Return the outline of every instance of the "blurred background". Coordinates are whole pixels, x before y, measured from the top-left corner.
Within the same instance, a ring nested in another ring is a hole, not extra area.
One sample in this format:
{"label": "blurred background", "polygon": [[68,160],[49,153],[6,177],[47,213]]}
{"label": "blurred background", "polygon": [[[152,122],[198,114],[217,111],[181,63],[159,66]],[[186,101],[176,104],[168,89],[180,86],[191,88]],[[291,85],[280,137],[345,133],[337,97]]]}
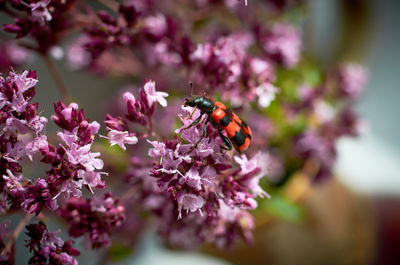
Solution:
{"label": "blurred background", "polygon": [[[374,1],[370,0],[309,0],[308,5],[309,12],[305,28],[305,39],[306,51],[314,54],[321,64],[328,68],[339,61],[355,61],[365,65],[369,72],[369,81],[362,99],[356,109],[369,125],[368,131],[359,139],[344,139],[340,141],[338,149],[337,178],[312,187],[304,201],[305,209],[312,214],[304,224],[279,220],[268,221],[255,232],[255,242],[249,246],[240,245],[230,252],[222,252],[212,249],[203,249],[205,255],[164,249],[150,231],[142,240],[137,250],[130,259],[119,264],[195,264],[400,264],[400,138],[398,134],[399,127],[400,67],[399,1],[387,0]],[[79,105],[84,106],[86,114],[94,120],[103,120],[105,113],[104,98],[111,97],[127,82],[123,79],[104,79],[80,72],[70,72],[61,60],[56,64],[73,98],[79,98]],[[38,70],[39,76],[39,86],[37,90],[37,99],[46,115],[52,113],[53,103],[60,99],[52,78],[41,58],[32,58],[28,67]],[[87,252],[81,257],[88,261],[82,264],[98,264],[95,252]],[[81,90],[86,85],[90,85],[91,90]],[[250,6],[253,0],[248,0]]]}

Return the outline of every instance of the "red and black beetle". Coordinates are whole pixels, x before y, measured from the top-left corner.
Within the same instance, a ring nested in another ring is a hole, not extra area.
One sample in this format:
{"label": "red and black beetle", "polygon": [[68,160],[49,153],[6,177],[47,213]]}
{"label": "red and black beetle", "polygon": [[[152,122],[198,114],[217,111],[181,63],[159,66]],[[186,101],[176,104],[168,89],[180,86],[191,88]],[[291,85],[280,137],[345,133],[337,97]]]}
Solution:
{"label": "red and black beetle", "polygon": [[[198,124],[202,120],[203,115],[207,115],[207,119],[204,124],[203,129],[202,136],[195,145],[193,150],[197,145],[206,135],[206,127],[208,122],[211,122],[214,127],[218,129],[219,134],[225,145],[227,150],[231,150],[233,145],[239,152],[243,152],[249,148],[252,134],[250,129],[247,124],[243,121],[234,113],[230,110],[221,102],[214,102],[206,97],[198,96],[194,96],[185,99],[184,105],[197,108],[201,111],[201,115],[188,126],[183,129],[187,129]],[[222,130],[226,131],[227,137],[222,134]]]}

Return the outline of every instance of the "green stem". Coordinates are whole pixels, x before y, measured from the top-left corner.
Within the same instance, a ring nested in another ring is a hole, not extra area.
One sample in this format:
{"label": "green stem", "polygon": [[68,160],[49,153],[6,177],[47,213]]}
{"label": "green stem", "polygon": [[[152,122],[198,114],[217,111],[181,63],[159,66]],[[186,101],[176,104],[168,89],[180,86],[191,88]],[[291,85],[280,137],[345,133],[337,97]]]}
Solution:
{"label": "green stem", "polygon": [[19,223],[15,229],[13,233],[11,238],[8,241],[6,245],[6,253],[11,253],[12,246],[15,241],[18,237],[21,232],[25,226],[33,216],[34,215],[28,214],[26,214],[22,220]]}
{"label": "green stem", "polygon": [[53,77],[57,87],[60,93],[62,100],[65,104],[68,104],[72,102],[71,98],[63,82],[61,77],[56,68],[55,65],[51,59],[48,55],[44,55],[43,58],[50,72]]}

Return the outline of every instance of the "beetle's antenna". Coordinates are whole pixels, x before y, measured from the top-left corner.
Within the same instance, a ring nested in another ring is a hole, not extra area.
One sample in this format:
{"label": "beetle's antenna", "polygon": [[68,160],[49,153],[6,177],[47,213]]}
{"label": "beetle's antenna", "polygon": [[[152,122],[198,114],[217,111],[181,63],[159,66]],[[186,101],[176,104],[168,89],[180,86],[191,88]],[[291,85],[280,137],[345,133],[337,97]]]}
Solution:
{"label": "beetle's antenna", "polygon": [[193,84],[191,80],[189,83],[190,88],[191,86],[191,91],[190,96],[194,95],[193,94]]}

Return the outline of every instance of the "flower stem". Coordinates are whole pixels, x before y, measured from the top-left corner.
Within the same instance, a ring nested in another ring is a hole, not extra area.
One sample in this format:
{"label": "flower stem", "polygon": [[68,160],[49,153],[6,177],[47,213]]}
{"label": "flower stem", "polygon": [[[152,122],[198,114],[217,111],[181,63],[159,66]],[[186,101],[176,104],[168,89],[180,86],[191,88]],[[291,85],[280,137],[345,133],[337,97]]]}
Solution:
{"label": "flower stem", "polygon": [[26,214],[22,220],[19,223],[15,229],[13,233],[11,238],[8,241],[6,245],[6,252],[10,254],[11,250],[13,244],[18,237],[21,232],[25,226],[33,216],[34,215],[28,214]]}
{"label": "flower stem", "polygon": [[51,59],[48,55],[44,55],[43,58],[50,72],[53,77],[59,91],[62,99],[64,103],[68,104],[72,102],[71,99],[71,98],[63,82],[61,77],[56,68],[55,65]]}
{"label": "flower stem", "polygon": [[155,132],[154,128],[154,124],[152,116],[149,113],[147,116],[149,124],[148,133],[148,135],[153,137],[159,141],[161,141],[161,139],[162,137]]}
{"label": "flower stem", "polygon": [[146,116],[148,117],[149,125],[149,134],[152,136],[154,136],[155,132],[154,134],[154,129],[153,120],[151,116],[151,115]]}

